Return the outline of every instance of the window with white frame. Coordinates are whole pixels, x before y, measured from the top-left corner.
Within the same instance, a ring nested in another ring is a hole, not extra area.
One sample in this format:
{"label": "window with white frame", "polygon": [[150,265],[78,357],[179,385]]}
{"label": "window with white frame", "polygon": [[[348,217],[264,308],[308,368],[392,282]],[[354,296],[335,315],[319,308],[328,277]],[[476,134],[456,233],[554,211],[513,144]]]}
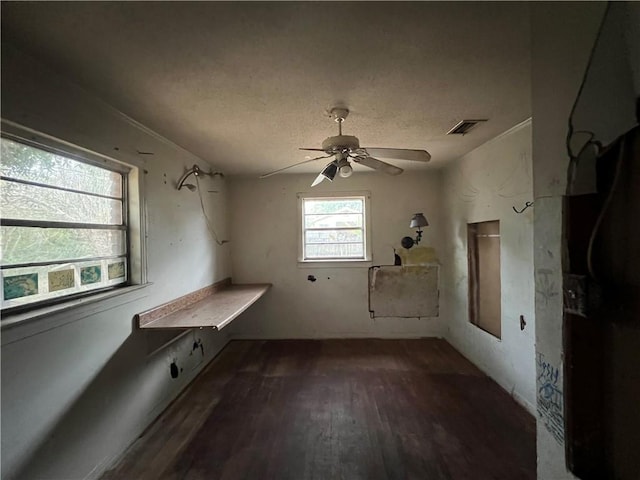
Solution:
{"label": "window with white frame", "polygon": [[0,230],[1,235],[2,309],[4,313],[61,301],[127,284],[130,276],[127,195],[127,174],[130,169],[119,163],[87,154],[81,156],[28,141],[18,137],[2,135],[1,141],[0,193],[2,205]]}
{"label": "window with white frame", "polygon": [[351,195],[317,196],[300,194],[301,226],[301,249],[300,260],[304,262],[339,261],[363,261],[370,260],[367,221],[368,195]]}

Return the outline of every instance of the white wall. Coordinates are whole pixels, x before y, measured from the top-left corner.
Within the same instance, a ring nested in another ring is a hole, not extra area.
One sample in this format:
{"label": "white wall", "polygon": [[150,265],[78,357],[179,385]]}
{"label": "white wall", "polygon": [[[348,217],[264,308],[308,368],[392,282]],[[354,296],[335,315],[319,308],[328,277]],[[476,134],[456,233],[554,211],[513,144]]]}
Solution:
{"label": "white wall", "polygon": [[[535,330],[533,270],[533,209],[529,208],[523,214],[516,214],[511,206],[521,209],[527,201],[532,201],[531,152],[531,122],[527,121],[472,151],[447,167],[444,176],[444,197],[446,205],[444,219],[446,246],[443,264],[444,317],[447,328],[447,340],[463,354],[495,380],[530,411],[534,413],[535,397],[534,334]],[[500,220],[501,290],[502,331],[500,340],[470,323],[468,311],[468,278],[467,223]],[[520,331],[520,315],[525,316],[526,328]]]}
{"label": "white wall", "polygon": [[[126,448],[228,341],[227,334],[208,331],[190,332],[168,346],[151,353],[167,339],[167,333],[138,331],[132,322],[135,314],[230,276],[229,246],[218,247],[209,237],[196,193],[175,190],[175,182],[186,168],[197,162],[206,167],[189,153],[135,125],[113,109],[3,43],[2,56],[2,117],[86,148],[139,166],[143,169],[146,212],[148,281],[153,283],[136,291],[2,330],[2,478],[57,478],[72,479],[96,476]],[[204,185],[205,189],[220,189],[220,194],[206,194],[207,209],[221,235],[226,237],[226,194],[224,182],[217,179]],[[197,352],[190,356],[195,337],[204,340],[205,356]],[[171,379],[169,365],[175,359],[184,372],[176,379]],[[154,152],[154,156],[139,156],[135,150]]]}
{"label": "white wall", "polygon": [[[391,337],[443,336],[444,326],[442,318],[370,318],[368,310],[368,266],[329,268],[314,266],[298,267],[297,192],[336,192],[368,190],[371,194],[372,253],[374,265],[393,264],[393,247],[399,247],[401,237],[415,234],[408,226],[413,213],[423,212],[429,221],[421,245],[434,246],[437,252],[442,252],[442,219],[441,178],[438,172],[405,172],[397,177],[357,171],[348,179],[337,178],[333,183],[323,182],[319,187],[309,188],[316,175],[298,174],[283,174],[263,179],[238,177],[230,180],[231,235],[234,240],[233,279],[239,282],[271,282],[273,287],[260,303],[260,308],[249,311],[230,326],[233,337],[252,338]],[[312,283],[307,280],[307,275],[314,275],[318,280]]]}

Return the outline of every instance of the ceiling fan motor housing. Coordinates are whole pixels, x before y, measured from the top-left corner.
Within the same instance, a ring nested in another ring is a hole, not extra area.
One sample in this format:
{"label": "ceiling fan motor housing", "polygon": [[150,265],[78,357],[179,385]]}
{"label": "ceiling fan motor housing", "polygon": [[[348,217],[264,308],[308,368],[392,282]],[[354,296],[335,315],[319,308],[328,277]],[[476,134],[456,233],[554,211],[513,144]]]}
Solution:
{"label": "ceiling fan motor housing", "polygon": [[342,151],[346,150],[351,151],[356,150],[360,148],[358,138],[354,136],[344,135],[339,135],[330,137],[324,140],[322,144],[322,148],[325,152],[330,153]]}

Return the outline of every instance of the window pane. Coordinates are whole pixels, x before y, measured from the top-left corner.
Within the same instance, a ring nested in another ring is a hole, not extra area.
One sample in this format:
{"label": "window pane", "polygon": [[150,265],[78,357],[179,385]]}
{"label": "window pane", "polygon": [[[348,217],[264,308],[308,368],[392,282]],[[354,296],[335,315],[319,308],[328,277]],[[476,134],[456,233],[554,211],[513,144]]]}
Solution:
{"label": "window pane", "polygon": [[92,196],[7,181],[0,181],[0,195],[2,202],[2,218],[33,220],[59,221],[82,223],[114,224],[122,224],[122,201],[118,200]]}
{"label": "window pane", "polygon": [[61,156],[10,140],[2,138],[0,143],[2,160],[0,171],[2,176],[25,180],[61,187],[120,198],[122,197],[122,175],[118,173]]}
{"label": "window pane", "polygon": [[364,258],[364,252],[363,243],[358,244],[315,244],[306,246],[306,258],[308,259],[337,258]]}
{"label": "window pane", "polygon": [[335,214],[331,215],[305,215],[305,228],[330,228],[353,227],[362,227],[362,214]]}
{"label": "window pane", "polygon": [[0,227],[2,255],[2,265],[7,265],[36,262],[44,262],[110,256],[124,255],[126,251],[125,232],[118,230],[46,228],[24,227],[4,227]]}
{"label": "window pane", "polygon": [[43,266],[31,267],[8,268],[2,271],[2,285],[3,307],[10,307],[67,296],[73,294],[117,285],[126,282],[127,274],[127,266],[126,257],[74,263],[62,263]]}
{"label": "window pane", "polygon": [[335,230],[305,231],[305,240],[307,244],[330,243],[361,243],[363,240],[363,231],[355,229],[353,230]]}
{"label": "window pane", "polygon": [[304,199],[304,211],[305,215],[314,214],[351,213],[363,213],[363,199],[351,198],[347,198],[345,199]]}

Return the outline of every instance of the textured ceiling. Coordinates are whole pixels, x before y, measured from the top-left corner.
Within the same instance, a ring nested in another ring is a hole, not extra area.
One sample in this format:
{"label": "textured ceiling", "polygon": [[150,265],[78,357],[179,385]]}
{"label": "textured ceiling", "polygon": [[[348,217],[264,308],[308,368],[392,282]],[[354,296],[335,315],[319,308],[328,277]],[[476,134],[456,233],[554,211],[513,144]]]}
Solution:
{"label": "textured ceiling", "polygon": [[[344,126],[344,133],[358,135],[363,146],[428,149],[434,168],[469,151],[530,116],[530,41],[527,3],[388,2],[171,2],[153,3],[140,2],[2,3],[2,38],[37,57],[125,113],[230,174],[259,174],[304,160],[306,153],[296,147],[319,147],[325,137],[336,134],[336,124],[326,116],[326,110],[335,105],[347,106],[352,112]],[[444,135],[458,121],[465,118],[486,118],[490,120],[463,137]],[[324,163],[320,161],[290,172],[317,171]],[[389,161],[404,168],[421,168],[418,162]]]}

